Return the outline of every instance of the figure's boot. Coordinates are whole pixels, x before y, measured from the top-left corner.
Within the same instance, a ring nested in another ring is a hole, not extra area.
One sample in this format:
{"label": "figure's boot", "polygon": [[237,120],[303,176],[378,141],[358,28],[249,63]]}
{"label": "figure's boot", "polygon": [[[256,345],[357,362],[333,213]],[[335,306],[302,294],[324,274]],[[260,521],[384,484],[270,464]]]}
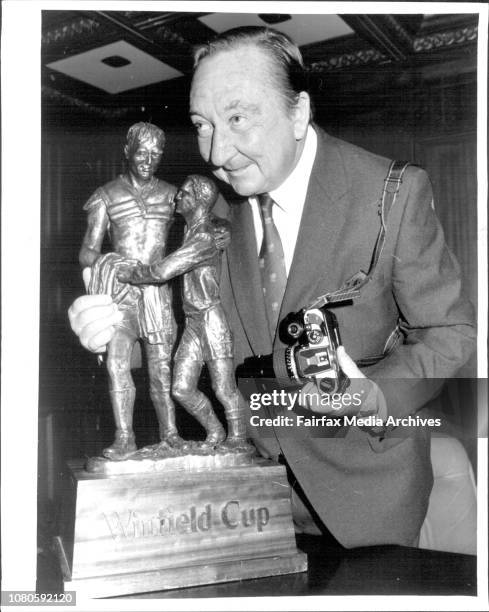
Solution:
{"label": "figure's boot", "polygon": [[103,450],[103,456],[112,460],[125,460],[129,455],[137,450],[135,442],[135,438],[132,426],[135,395],[135,387],[129,387],[123,390],[111,391],[110,394],[116,427],[115,438],[114,443],[109,447]]}
{"label": "figure's boot", "polygon": [[188,410],[204,428],[206,430],[207,434],[206,438],[202,445],[203,447],[214,448],[227,437],[224,429],[214,412],[208,399],[204,398],[197,406],[191,409],[187,408]]}
{"label": "figure's boot", "polygon": [[246,450],[252,447],[246,442],[246,419],[244,410],[240,407],[239,392],[234,392],[232,398],[225,402],[225,411],[228,430],[228,435],[226,440],[224,446],[228,448],[242,449]]}
{"label": "figure's boot", "polygon": [[175,406],[169,391],[157,391],[151,388],[150,395],[158,418],[160,438],[162,445],[167,444],[174,448],[184,448],[188,446],[188,442],[179,436],[176,425]]}

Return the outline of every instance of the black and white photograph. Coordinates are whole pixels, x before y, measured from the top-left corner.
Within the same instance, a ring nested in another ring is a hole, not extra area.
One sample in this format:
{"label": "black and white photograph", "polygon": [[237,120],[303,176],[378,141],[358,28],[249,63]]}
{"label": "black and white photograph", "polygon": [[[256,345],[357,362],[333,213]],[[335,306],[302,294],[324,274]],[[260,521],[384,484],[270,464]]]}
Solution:
{"label": "black and white photograph", "polygon": [[87,2],[6,0],[2,6],[2,607],[90,610],[284,610],[484,610],[488,606],[487,459],[487,3],[473,2]]}

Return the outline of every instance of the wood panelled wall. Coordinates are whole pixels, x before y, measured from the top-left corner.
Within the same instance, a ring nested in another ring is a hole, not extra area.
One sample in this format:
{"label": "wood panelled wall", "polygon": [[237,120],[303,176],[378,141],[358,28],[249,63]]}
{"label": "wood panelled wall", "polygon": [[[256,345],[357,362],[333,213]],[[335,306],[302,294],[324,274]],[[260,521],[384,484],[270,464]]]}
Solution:
{"label": "wood panelled wall", "polygon": [[[63,433],[56,435],[58,445],[65,444],[60,453],[65,456],[78,456],[92,453],[109,441],[113,429],[106,389],[105,368],[97,366],[97,358],[80,347],[69,328],[66,311],[74,299],[83,293],[80,270],[77,260],[85,225],[84,202],[95,188],[121,171],[123,141],[128,125],[82,130],[50,127],[44,134],[42,146],[42,211],[40,381],[40,416],[55,413]],[[356,111],[341,107],[325,109],[316,104],[316,121],[332,133],[377,153],[400,159],[409,159],[425,167],[431,175],[438,213],[445,230],[448,243],[460,260],[468,293],[476,304],[477,299],[476,130],[476,80],[473,72],[457,76],[431,80],[387,94],[383,104],[357,106]],[[159,175],[178,185],[188,173],[205,171],[190,126],[167,125],[167,146]],[[465,403],[473,391],[457,387],[455,404],[450,410],[460,426],[468,420]],[[151,410],[143,410],[145,417],[140,417],[140,443],[151,441],[155,422]],[[145,384],[139,384],[138,406],[149,405]]]}

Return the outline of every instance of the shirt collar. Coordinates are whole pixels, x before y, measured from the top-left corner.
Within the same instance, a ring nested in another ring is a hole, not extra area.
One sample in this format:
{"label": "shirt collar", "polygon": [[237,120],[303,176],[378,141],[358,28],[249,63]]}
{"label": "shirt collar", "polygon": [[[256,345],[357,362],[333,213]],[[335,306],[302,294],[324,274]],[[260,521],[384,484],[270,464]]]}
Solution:
{"label": "shirt collar", "polygon": [[317,134],[310,124],[307,129],[305,144],[300,158],[297,164],[291,173],[278,188],[270,192],[270,195],[277,205],[285,211],[290,210],[291,206],[297,206],[297,200],[304,201],[306,196],[309,180],[316,154],[317,148]]}

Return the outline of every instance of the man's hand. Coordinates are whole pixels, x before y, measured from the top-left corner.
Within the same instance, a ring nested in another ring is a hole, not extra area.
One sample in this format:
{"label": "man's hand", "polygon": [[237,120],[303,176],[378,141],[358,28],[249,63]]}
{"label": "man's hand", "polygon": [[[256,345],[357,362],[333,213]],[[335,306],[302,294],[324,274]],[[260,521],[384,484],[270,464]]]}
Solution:
{"label": "man's hand", "polygon": [[88,350],[95,353],[101,353],[105,352],[107,343],[112,339],[115,330],[114,326],[122,321],[122,315],[117,306],[112,300],[111,296],[102,294],[95,295],[85,295],[76,299],[69,309],[68,314],[72,330],[78,336],[81,343]]}
{"label": "man's hand", "polygon": [[[69,309],[68,314],[71,327],[74,332],[79,338],[82,345],[91,352],[102,353],[106,351],[106,345],[112,338],[115,330],[114,326],[121,322],[122,315],[110,295],[99,294],[97,295],[85,295],[75,300]],[[83,269],[83,278],[86,289],[90,280],[90,268]]]}
{"label": "man's hand", "polygon": [[365,376],[346,352],[343,346],[337,348],[337,357],[341,369],[350,380],[350,384],[340,400],[339,394],[328,395],[321,391],[313,381],[307,382],[301,390],[302,406],[314,412],[336,416],[350,416],[357,415],[360,411],[362,415],[383,413],[384,409],[380,403],[382,395],[376,384]]}

